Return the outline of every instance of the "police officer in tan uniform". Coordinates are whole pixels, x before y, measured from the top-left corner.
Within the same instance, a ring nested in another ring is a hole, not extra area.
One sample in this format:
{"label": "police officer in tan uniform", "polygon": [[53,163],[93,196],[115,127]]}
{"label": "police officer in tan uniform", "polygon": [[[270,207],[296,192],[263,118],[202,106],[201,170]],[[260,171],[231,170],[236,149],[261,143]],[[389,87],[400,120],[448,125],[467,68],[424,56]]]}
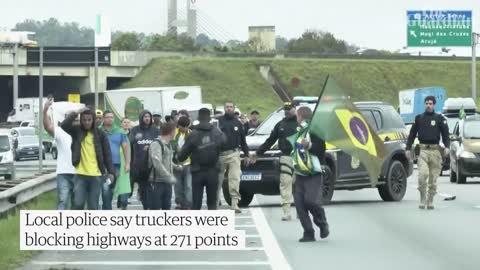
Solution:
{"label": "police officer in tan uniform", "polygon": [[254,162],[257,155],[261,156],[268,150],[278,141],[278,147],[282,153],[280,160],[280,184],[279,188],[282,201],[282,207],[283,213],[282,220],[287,221],[291,220],[291,214],[290,207],[293,202],[293,196],[292,189],[294,174],[293,162],[291,157],[292,147],[291,143],[286,139],[297,132],[298,122],[297,124],[296,109],[292,103],[288,102],[283,105],[284,107],[285,116],[281,121],[276,124],[269,137],[259,148],[256,152],[256,154],[252,156]]}
{"label": "police officer in tan uniform", "polygon": [[[418,189],[420,193],[420,203],[419,208],[422,209],[434,209],[433,201],[437,188],[436,180],[441,174],[443,157],[448,155],[448,151],[450,143],[449,138],[449,131],[447,121],[442,115],[435,113],[434,108],[436,101],[435,96],[427,96],[424,101],[425,105],[425,112],[416,116],[415,121],[411,128],[406,147],[407,152],[407,156],[411,157],[411,147],[418,133],[418,138],[420,145],[420,154],[417,162],[418,168]],[[444,148],[439,145],[440,139],[443,140]],[[428,180],[428,193],[427,190],[427,178]]]}

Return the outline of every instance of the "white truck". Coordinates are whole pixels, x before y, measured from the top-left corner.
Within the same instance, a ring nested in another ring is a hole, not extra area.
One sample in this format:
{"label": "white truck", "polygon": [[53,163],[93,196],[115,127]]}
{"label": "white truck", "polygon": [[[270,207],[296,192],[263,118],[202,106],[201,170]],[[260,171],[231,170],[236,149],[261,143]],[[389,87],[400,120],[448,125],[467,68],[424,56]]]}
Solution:
{"label": "white truck", "polygon": [[160,113],[163,119],[167,115],[171,114],[172,110],[180,110],[185,109],[189,111],[193,108],[197,109],[203,105],[202,98],[202,92],[200,86],[182,86],[178,87],[159,87],[137,88],[114,90],[109,90],[104,93],[105,105],[105,109],[112,111],[115,115],[117,121],[124,117],[128,118],[134,125],[138,125],[139,115],[143,110],[147,110]]}
{"label": "white truck", "polygon": [[[31,97],[27,98],[17,98],[17,105],[7,118],[7,122],[12,123],[28,122],[32,122],[37,123],[38,121],[38,114],[40,110],[39,105],[39,97]],[[44,96],[43,100],[44,104],[47,102],[48,98]]]}

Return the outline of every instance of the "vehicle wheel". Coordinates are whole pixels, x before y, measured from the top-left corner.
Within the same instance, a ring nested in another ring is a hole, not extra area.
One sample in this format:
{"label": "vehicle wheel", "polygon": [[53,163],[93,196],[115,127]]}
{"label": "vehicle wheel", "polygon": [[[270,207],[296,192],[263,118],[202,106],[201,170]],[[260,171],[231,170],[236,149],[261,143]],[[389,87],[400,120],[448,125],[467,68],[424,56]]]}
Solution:
{"label": "vehicle wheel", "polygon": [[10,174],[8,175],[4,175],[4,179],[7,180],[12,180],[12,175]]}
{"label": "vehicle wheel", "polygon": [[[248,207],[252,200],[253,200],[254,195],[255,194],[251,193],[240,191],[240,194],[241,198],[237,205],[240,207]],[[223,184],[222,189],[225,200],[227,203],[227,204],[231,206],[231,197],[229,191],[228,180],[226,177],[223,182]]]}
{"label": "vehicle wheel", "polygon": [[378,187],[379,194],[384,201],[398,201],[402,200],[406,192],[407,186],[407,174],[403,165],[400,161],[394,160],[390,165],[388,171],[386,182],[385,184]]}
{"label": "vehicle wheel", "polygon": [[450,182],[452,183],[456,183],[457,181],[457,177],[456,172],[452,169],[454,168],[450,167]]}
{"label": "vehicle wheel", "polygon": [[57,149],[55,148],[53,149],[52,150],[52,157],[55,161],[57,159],[58,155]]}
{"label": "vehicle wheel", "polygon": [[456,174],[457,184],[465,184],[466,182],[466,176],[462,174],[461,175],[460,168],[458,166],[458,161],[457,163]]}
{"label": "vehicle wheel", "polygon": [[333,173],[333,171],[329,166],[325,166],[324,169],[325,169],[325,173],[323,181],[322,194],[322,203],[325,204],[329,204],[331,201],[334,193],[335,185],[335,177]]}

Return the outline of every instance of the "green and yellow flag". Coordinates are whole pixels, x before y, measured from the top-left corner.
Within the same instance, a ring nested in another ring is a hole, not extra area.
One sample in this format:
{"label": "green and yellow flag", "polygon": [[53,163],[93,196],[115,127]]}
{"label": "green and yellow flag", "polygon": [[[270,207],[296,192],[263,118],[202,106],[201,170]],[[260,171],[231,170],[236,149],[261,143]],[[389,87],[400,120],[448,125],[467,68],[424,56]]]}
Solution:
{"label": "green and yellow flag", "polygon": [[466,117],[466,115],[463,104],[462,104],[459,114],[459,119],[465,119]]}
{"label": "green and yellow flag", "polygon": [[368,124],[364,117],[336,83],[328,75],[319,98],[309,127],[310,133],[314,134],[360,161],[367,170],[371,180],[372,186],[376,186],[381,170],[386,153],[386,149],[384,143]]}

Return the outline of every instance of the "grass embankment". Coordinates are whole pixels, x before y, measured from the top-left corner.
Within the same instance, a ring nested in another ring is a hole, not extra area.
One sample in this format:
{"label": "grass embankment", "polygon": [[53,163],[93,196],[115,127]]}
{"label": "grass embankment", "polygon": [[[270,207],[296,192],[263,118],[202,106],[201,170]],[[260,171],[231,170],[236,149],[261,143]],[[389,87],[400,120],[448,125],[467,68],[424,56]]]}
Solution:
{"label": "grass embankment", "polygon": [[[202,87],[205,103],[220,104],[229,99],[235,101],[243,112],[248,112],[253,109],[259,109],[263,117],[267,116],[271,111],[281,106],[281,102],[267,82],[263,79],[258,70],[258,66],[262,64],[270,64],[279,77],[281,81],[293,95],[306,95],[317,96],[327,74],[331,75],[336,81],[355,101],[366,100],[385,101],[398,106],[398,90],[421,87],[436,86],[445,87],[448,97],[467,97],[471,96],[470,62],[465,61],[389,60],[355,60],[333,59],[288,59],[244,58],[240,59],[224,58],[165,59],[159,58],[154,60],[136,77],[120,88],[162,86],[198,85]],[[293,78],[297,78],[301,81],[297,88],[291,84]],[[477,82],[480,88],[480,75]]]}
{"label": "grass embankment", "polygon": [[202,86],[203,102],[215,105],[222,105],[227,100],[231,100],[235,102],[242,112],[249,112],[254,109],[264,112],[270,112],[281,105],[281,101],[270,86],[259,73],[257,65],[263,62],[261,60],[251,59],[222,59],[218,58],[204,59],[205,58],[184,60],[178,59],[165,59],[160,58],[154,60],[147,66],[143,70],[140,74],[125,84],[120,87],[123,88],[165,86],[174,86],[197,85]]}
{"label": "grass embankment", "polygon": [[[471,63],[464,61],[415,61],[393,60],[389,61],[383,60],[331,60],[284,59],[272,61],[272,66],[284,84],[293,95],[312,95],[317,96],[327,74],[331,76],[355,101],[365,100],[385,101],[398,106],[398,90],[422,87],[437,86],[445,88],[448,97],[471,97]],[[301,81],[297,88],[292,86],[291,82],[296,77]],[[477,85],[480,85],[480,76],[477,76]]]}
{"label": "grass embankment", "polygon": [[0,219],[0,269],[5,270],[10,269],[14,269],[21,264],[29,260],[34,253],[33,251],[21,251],[19,242],[20,232],[20,210],[50,210],[55,209],[56,201],[56,192],[54,191],[41,195],[32,201],[21,206],[12,214],[4,218]]}

